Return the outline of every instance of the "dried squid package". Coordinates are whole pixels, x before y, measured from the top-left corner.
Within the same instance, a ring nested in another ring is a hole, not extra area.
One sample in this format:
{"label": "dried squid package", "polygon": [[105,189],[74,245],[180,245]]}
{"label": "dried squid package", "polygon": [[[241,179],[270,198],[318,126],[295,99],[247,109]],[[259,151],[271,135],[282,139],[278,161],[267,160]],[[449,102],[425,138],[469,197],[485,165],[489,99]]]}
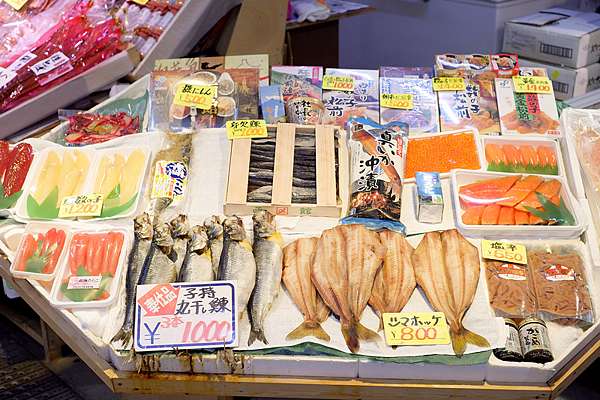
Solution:
{"label": "dried squid package", "polygon": [[[408,134],[408,124],[401,122],[395,122],[385,125],[381,125],[367,118],[350,118],[349,123],[349,148],[351,167],[351,195],[349,209],[349,214],[343,221],[344,223],[361,222],[376,228],[385,226],[389,228],[402,231],[404,226],[399,222],[402,190],[402,184],[399,172],[401,167],[403,140]],[[366,219],[371,221],[356,220]]]}
{"label": "dried squid package", "polygon": [[515,264],[503,261],[487,260],[485,266],[489,298],[490,305],[494,310],[497,316],[509,318],[525,318],[535,313],[535,294],[530,279],[529,269],[527,265]]}
{"label": "dried squid package", "polygon": [[593,306],[585,270],[585,262],[579,249],[572,245],[547,245],[549,246],[528,247],[527,257],[537,305],[537,310],[543,319],[569,325],[573,324],[587,326],[594,322]]}

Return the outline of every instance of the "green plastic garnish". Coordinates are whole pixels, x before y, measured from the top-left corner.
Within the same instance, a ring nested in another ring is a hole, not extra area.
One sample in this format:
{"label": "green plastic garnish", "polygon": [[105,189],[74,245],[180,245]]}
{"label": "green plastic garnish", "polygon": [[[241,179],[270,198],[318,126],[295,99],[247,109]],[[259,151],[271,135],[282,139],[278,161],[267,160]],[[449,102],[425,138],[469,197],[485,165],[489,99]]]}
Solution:
{"label": "green plastic garnish", "polygon": [[543,211],[529,206],[524,207],[532,214],[546,221],[554,222],[559,225],[575,225],[575,219],[573,215],[566,206],[562,198],[561,198],[558,206],[553,203],[546,197],[542,193],[535,192],[538,199],[543,208]]}

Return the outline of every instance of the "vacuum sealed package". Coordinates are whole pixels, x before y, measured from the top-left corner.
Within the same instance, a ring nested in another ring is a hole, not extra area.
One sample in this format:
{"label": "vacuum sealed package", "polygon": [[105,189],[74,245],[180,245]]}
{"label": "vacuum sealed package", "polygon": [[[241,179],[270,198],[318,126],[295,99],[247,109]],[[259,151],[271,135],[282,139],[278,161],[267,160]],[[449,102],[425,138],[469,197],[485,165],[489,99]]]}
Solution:
{"label": "vacuum sealed package", "polygon": [[286,104],[290,100],[296,97],[309,97],[320,101],[322,97],[322,91],[323,67],[297,66],[273,66],[271,69],[271,84],[276,84],[281,86],[281,91],[283,99]]}
{"label": "vacuum sealed package", "polygon": [[431,79],[381,77],[380,80],[380,94],[411,94],[413,105],[411,109],[398,109],[381,107],[380,123],[384,124],[396,121],[401,121],[406,122],[409,126],[409,135],[439,132],[439,122],[437,98],[433,90]]}
{"label": "vacuum sealed package", "polygon": [[534,292],[530,277],[528,266],[523,264],[518,264],[502,261],[490,260],[486,260],[485,266],[490,306],[493,308],[497,316],[508,318],[524,318],[534,314],[536,305]]}
{"label": "vacuum sealed package", "polygon": [[403,142],[408,133],[407,123],[397,122],[386,125],[381,125],[367,118],[351,118],[348,123],[351,185],[351,195],[348,216],[341,221],[345,223],[364,222],[360,219],[368,219],[371,227],[387,228],[403,232],[404,227],[400,222],[400,215],[402,188],[402,184],[400,176]]}

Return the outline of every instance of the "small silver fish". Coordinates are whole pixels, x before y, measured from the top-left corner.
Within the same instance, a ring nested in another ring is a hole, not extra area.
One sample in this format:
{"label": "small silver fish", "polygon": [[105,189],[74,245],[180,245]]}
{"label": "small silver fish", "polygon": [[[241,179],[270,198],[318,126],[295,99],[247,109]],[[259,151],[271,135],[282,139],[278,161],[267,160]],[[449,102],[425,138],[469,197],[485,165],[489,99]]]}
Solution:
{"label": "small silver fish", "polygon": [[215,275],[217,275],[222,251],[223,247],[223,227],[220,218],[217,216],[213,216],[204,220],[204,225],[209,241],[209,245],[211,252],[211,256],[213,271]]}
{"label": "small silver fish", "polygon": [[226,218],[223,223],[224,234],[223,247],[220,259],[217,280],[231,280],[236,282],[237,297],[239,317],[241,318],[247,305],[255,283],[256,269],[256,265],[251,246],[246,236],[242,221],[239,217],[234,216]]}
{"label": "small silver fish", "polygon": [[128,259],[126,282],[125,318],[122,326],[118,333],[112,338],[111,342],[121,341],[125,346],[129,343],[132,334],[134,318],[135,302],[137,285],[142,268],[146,258],[150,251],[153,233],[152,226],[149,215],[146,212],[134,218],[134,239]]}
{"label": "small silver fish", "polygon": [[248,344],[249,346],[257,339],[268,345],[264,332],[264,321],[280,291],[282,273],[283,241],[281,235],[276,229],[274,215],[265,210],[260,210],[253,215],[254,237],[253,250],[257,269],[255,286],[250,299],[249,310],[251,329]]}
{"label": "small silver fish", "polygon": [[175,264],[178,275],[179,275],[186,253],[191,234],[191,229],[187,215],[181,214],[170,221],[174,243],[173,247],[175,260]]}
{"label": "small silver fish", "polygon": [[178,282],[209,282],[214,280],[214,273],[212,268],[211,251],[208,245],[208,238],[205,227],[197,225],[192,228],[192,235],[188,245],[186,254],[179,275]]}
{"label": "small silver fish", "polygon": [[169,257],[173,250],[173,240],[169,224],[165,223],[154,226],[154,233],[152,245],[149,253],[145,261],[138,281],[138,285],[146,284],[171,283],[176,281],[177,276],[175,264]]}

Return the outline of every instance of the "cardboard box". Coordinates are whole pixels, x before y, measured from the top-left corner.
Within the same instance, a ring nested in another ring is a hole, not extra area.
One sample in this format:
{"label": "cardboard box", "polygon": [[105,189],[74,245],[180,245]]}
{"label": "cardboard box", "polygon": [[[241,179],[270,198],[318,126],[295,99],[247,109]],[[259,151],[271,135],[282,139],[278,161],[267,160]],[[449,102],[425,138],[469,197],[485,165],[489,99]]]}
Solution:
{"label": "cardboard box", "polygon": [[562,8],[551,8],[531,15],[511,20],[505,24],[503,47],[504,52],[516,53],[520,56],[575,68],[580,68],[584,66],[598,62],[600,55],[600,14],[575,11]]}
{"label": "cardboard box", "polygon": [[521,58],[520,61],[521,66],[545,68],[553,84],[554,94],[557,99],[564,100],[579,96],[596,89],[600,88],[600,63],[595,63],[576,69],[545,63],[539,61],[529,60]]}

